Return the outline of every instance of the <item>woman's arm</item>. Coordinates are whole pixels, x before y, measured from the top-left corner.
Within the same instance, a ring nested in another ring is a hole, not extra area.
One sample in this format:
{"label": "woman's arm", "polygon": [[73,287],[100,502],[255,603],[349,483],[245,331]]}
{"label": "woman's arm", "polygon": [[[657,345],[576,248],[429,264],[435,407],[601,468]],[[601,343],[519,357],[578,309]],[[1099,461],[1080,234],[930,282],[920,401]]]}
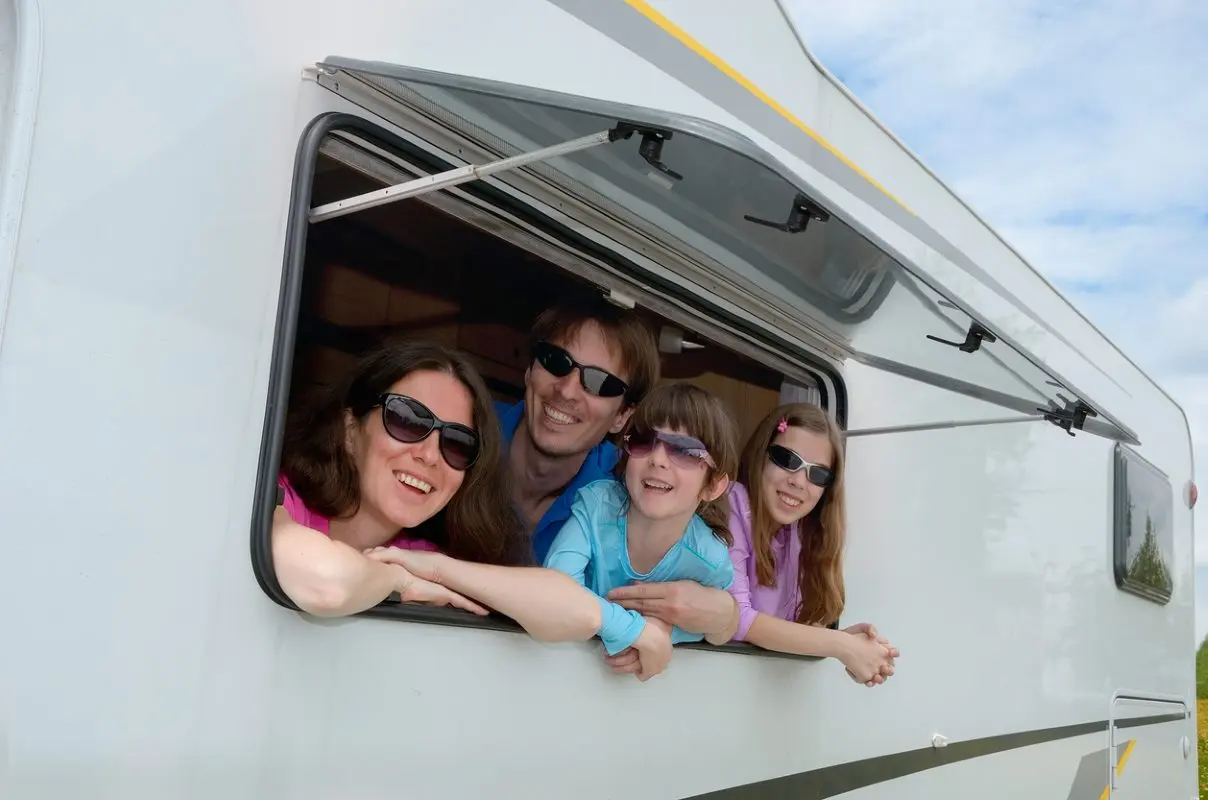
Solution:
{"label": "woman's arm", "polygon": [[546,642],[589,640],[600,629],[601,617],[600,606],[593,594],[563,573],[539,567],[509,567],[458,560],[439,553],[388,548],[377,548],[367,553],[369,558],[380,563],[401,565],[417,576],[472,598],[516,621],[532,638]]}
{"label": "woman's arm", "polygon": [[397,566],[376,562],[366,558],[350,547],[293,521],[284,507],[277,507],[274,512],[272,535],[272,549],[275,573],[282,590],[303,611],[321,617],[338,617],[358,613],[376,605],[394,592],[402,580],[403,570]]}
{"label": "woman's arm", "polygon": [[272,533],[272,550],[276,578],[283,591],[301,610],[318,617],[338,617],[356,614],[373,607],[396,591],[406,600],[459,607],[484,615],[486,610],[448,590],[418,579],[401,566],[379,562],[366,557],[350,547],[293,521],[284,507],[277,507],[274,513]]}

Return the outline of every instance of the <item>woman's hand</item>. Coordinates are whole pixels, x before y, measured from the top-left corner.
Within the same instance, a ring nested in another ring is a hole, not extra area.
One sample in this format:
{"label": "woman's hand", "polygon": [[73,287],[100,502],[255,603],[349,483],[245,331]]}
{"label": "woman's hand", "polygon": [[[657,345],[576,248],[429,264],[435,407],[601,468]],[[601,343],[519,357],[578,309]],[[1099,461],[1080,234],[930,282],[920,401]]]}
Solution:
{"label": "woman's hand", "polygon": [[660,620],[647,619],[642,632],[632,646],[638,652],[639,667],[636,678],[644,682],[665,670],[669,663],[672,653],[672,644],[670,636],[670,627]]}
{"label": "woman's hand", "polygon": [[440,580],[441,559],[447,558],[441,554],[428,551],[416,551],[390,547],[376,547],[364,551],[365,556],[378,562],[395,565],[399,570],[400,575],[396,590],[403,601],[440,606],[452,606],[484,616],[489,613],[486,609],[463,596],[441,585]]}
{"label": "woman's hand", "polygon": [[395,547],[378,546],[366,549],[363,555],[385,563],[395,564],[402,567],[417,577],[441,585],[441,566],[449,558],[441,553],[425,550],[414,550]]}

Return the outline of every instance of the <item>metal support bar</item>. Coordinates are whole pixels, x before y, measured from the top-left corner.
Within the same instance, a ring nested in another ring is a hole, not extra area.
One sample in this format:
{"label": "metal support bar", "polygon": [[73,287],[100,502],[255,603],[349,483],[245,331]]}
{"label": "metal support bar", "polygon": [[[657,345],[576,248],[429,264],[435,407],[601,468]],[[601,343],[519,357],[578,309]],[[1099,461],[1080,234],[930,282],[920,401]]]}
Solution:
{"label": "metal support bar", "polygon": [[570,154],[612,141],[614,134],[610,129],[598,133],[537,150],[481,165],[469,165],[433,175],[429,175],[400,184],[311,208],[309,219],[313,223],[335,218],[361,210],[436,191],[479,179],[485,176],[556,157]]}
{"label": "metal support bar", "polygon": [[847,431],[840,434],[845,438],[876,435],[952,429],[964,427],[998,425],[1025,422],[1036,422],[1043,421],[1043,417],[1035,416],[1017,416],[1008,417],[987,418],[963,421],[942,421],[931,423],[924,423],[859,429]]}

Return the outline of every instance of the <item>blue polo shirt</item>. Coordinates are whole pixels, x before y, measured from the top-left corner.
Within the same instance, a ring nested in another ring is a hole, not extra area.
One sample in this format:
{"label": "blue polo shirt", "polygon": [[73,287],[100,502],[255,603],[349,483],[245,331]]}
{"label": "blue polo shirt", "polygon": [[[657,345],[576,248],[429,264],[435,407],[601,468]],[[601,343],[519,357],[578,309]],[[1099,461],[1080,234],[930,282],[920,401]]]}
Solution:
{"label": "blue polo shirt", "polygon": [[[571,509],[578,490],[600,479],[612,477],[612,471],[619,459],[619,452],[611,442],[603,441],[589,451],[579,471],[543,515],[532,535],[532,547],[535,561],[538,565],[543,564],[550,546],[562,527],[571,516]],[[495,409],[501,424],[505,454],[523,418],[524,405],[523,401],[512,405],[502,402],[495,402]]]}

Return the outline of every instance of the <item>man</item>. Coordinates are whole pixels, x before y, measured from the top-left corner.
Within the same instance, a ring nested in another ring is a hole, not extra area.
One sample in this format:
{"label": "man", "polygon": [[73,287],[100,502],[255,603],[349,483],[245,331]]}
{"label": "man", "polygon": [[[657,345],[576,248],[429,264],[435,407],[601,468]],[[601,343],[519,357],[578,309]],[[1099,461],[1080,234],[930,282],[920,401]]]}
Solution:
{"label": "man", "polygon": [[[532,359],[526,372],[524,400],[512,406],[497,404],[512,478],[513,502],[531,532],[534,557],[540,564],[562,526],[568,519],[577,490],[593,481],[610,476],[620,454],[607,437],[621,432],[640,399],[659,381],[659,355],[654,337],[638,316],[599,299],[593,302],[561,305],[546,310],[537,318],[530,339]],[[686,631],[728,638],[738,629],[738,607],[730,593],[687,581],[628,586],[609,593],[609,599],[631,610],[659,618]],[[624,654],[618,654],[616,667],[629,664]]]}

